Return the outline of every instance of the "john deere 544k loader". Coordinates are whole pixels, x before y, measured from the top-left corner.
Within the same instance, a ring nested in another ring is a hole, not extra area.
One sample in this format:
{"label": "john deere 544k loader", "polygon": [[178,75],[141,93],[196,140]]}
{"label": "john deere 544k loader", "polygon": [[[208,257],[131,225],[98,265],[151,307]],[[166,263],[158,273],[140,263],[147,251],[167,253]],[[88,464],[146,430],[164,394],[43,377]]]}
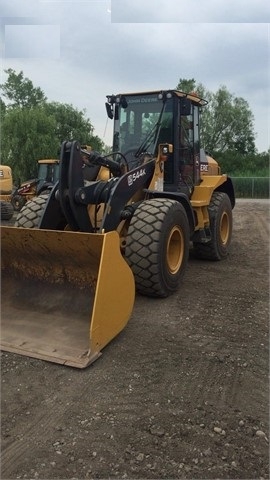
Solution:
{"label": "john deere 544k loader", "polygon": [[173,90],[107,96],[106,107],[108,116],[114,120],[113,151],[108,157],[81,147],[77,141],[63,142],[60,157],[60,178],[49,195],[42,195],[28,202],[18,215],[15,227],[1,227],[2,249],[2,349],[75,367],[84,368],[99,356],[103,347],[123,329],[131,316],[136,291],[142,294],[157,297],[166,297],[178,289],[186,268],[191,244],[197,257],[220,261],[227,256],[232,236],[232,211],[235,202],[232,181],[221,172],[218,164],[200,148],[199,113],[206,102],[195,95]]}

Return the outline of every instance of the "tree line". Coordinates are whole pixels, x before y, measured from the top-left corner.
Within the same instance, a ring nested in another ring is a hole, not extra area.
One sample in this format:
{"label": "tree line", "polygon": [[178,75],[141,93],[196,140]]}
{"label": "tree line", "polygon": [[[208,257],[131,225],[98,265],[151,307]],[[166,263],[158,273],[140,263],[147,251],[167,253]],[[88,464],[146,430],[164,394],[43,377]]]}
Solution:
{"label": "tree line", "polygon": [[81,111],[71,105],[58,102],[49,102],[44,93],[39,87],[35,87],[30,79],[24,77],[23,72],[16,73],[12,68],[5,71],[8,75],[6,82],[0,85],[3,98],[0,99],[1,125],[1,163],[11,166],[15,181],[19,179],[24,180],[37,177],[37,160],[44,158],[58,158],[61,144],[63,140],[76,139],[82,144],[91,145],[94,150],[101,151],[104,147],[104,143],[94,132],[94,127],[86,116],[85,111]]}
{"label": "tree line", "polygon": [[[49,102],[40,87],[35,87],[30,79],[24,77],[23,71],[17,73],[12,69],[5,70],[8,79],[0,86],[2,94],[0,101],[1,137],[1,163],[11,166],[15,181],[19,179],[25,180],[36,176],[37,160],[43,158],[58,158],[61,144],[63,140],[76,139],[82,144],[91,145],[94,150],[108,153],[109,149],[99,137],[94,134],[94,128],[85,111],[81,111],[72,105],[53,101]],[[201,84],[192,79],[180,79],[176,88],[187,93],[195,92],[209,103],[202,109],[201,120],[201,144],[219,163],[223,171],[233,176],[269,176],[269,152],[257,153],[255,146],[254,117],[247,101],[230,93],[225,86],[221,86],[216,92],[210,92]]]}

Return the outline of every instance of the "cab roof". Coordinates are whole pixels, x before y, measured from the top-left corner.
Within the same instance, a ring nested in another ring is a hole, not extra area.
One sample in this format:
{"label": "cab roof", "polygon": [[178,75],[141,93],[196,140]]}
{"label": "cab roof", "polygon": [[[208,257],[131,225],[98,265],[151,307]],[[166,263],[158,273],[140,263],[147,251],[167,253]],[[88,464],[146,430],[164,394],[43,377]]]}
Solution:
{"label": "cab roof", "polygon": [[208,103],[209,102],[204,99],[200,98],[196,92],[192,92],[188,93],[178,90],[174,89],[170,89],[166,90],[158,90],[152,91],[136,92],[122,93],[118,95],[116,95],[116,97],[121,96],[142,95],[150,95],[155,94],[157,95],[162,94],[168,96],[168,95],[180,97],[184,97],[189,99],[193,102],[203,106],[207,105]]}

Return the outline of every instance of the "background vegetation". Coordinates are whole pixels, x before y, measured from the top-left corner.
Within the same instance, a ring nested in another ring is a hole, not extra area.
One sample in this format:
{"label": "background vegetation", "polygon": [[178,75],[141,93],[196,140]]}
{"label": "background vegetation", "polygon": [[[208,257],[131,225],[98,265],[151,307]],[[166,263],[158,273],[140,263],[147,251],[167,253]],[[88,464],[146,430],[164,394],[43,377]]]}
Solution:
{"label": "background vegetation", "polygon": [[[79,110],[72,105],[48,101],[44,93],[39,87],[35,87],[30,79],[24,77],[23,72],[16,73],[13,69],[7,69],[7,81],[0,85],[2,96],[0,100],[1,144],[1,163],[10,165],[13,171],[15,183],[35,177],[37,170],[37,160],[43,158],[58,158],[61,144],[63,140],[75,139],[84,144],[90,144],[94,150],[108,153],[109,149],[99,137],[94,134],[94,128],[85,112]],[[251,183],[245,177],[261,177],[261,181],[257,180],[258,187],[253,183],[252,190],[259,188],[264,196],[269,196],[269,163],[270,149],[266,152],[258,152],[255,147],[254,117],[247,101],[243,98],[234,96],[225,86],[221,86],[216,92],[210,92],[201,83],[196,83],[195,79],[179,79],[176,88],[186,92],[195,92],[209,103],[202,109],[201,122],[201,144],[219,163],[223,172],[227,173],[232,177],[241,177],[244,182],[237,181],[236,189],[239,196],[245,196],[244,191],[249,192]]]}
{"label": "background vegetation", "polygon": [[49,102],[40,88],[33,85],[32,81],[24,77],[22,71],[18,74],[12,69],[6,70],[8,77],[5,83],[0,86],[4,100],[0,98],[1,118],[1,163],[11,166],[15,182],[21,179],[21,181],[36,177],[37,171],[37,160],[44,158],[58,158],[61,144],[63,140],[77,139],[80,143],[91,145],[93,149],[100,151],[105,147],[102,140],[94,134],[94,128],[84,111],[80,111],[71,105],[57,102]]}

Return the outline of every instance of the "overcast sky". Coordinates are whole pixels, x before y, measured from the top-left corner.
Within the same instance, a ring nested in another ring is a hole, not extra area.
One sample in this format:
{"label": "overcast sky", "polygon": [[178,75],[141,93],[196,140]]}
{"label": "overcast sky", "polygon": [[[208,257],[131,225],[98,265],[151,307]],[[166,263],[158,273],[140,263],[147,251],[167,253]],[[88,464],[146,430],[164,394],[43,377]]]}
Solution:
{"label": "overcast sky", "polygon": [[[223,84],[230,92],[247,100],[255,117],[256,144],[259,151],[265,151],[269,148],[270,58],[270,9],[269,0],[0,0],[2,61],[1,70],[12,68],[18,73],[22,70],[25,76],[32,80],[34,86],[41,88],[49,100],[72,104],[75,108],[85,109],[97,135],[110,145],[112,136],[111,121],[107,121],[104,103],[108,94],[115,93],[175,88],[180,78],[193,78],[214,93]],[[1,84],[7,76],[2,73]]]}

